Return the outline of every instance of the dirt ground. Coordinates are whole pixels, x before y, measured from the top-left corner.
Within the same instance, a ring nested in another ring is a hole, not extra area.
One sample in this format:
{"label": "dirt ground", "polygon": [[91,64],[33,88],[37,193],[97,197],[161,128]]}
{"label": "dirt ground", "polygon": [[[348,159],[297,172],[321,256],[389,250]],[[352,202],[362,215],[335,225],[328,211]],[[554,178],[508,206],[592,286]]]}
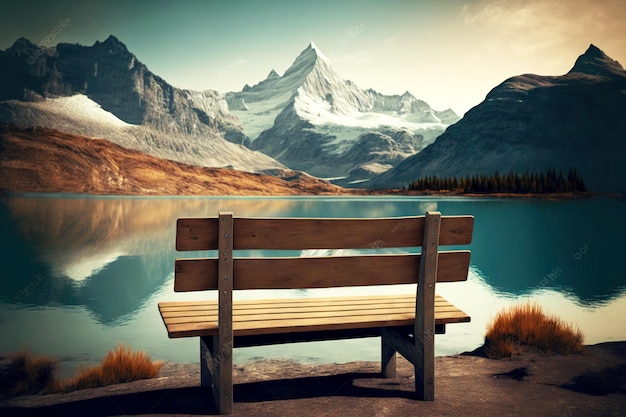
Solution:
{"label": "dirt ground", "polygon": [[[626,416],[626,341],[587,346],[585,355],[561,356],[547,356],[536,353],[526,353],[504,360],[491,360],[476,354],[466,354],[436,358],[435,402],[422,402],[414,399],[414,379],[412,366],[401,357],[398,361],[398,379],[385,379],[380,376],[378,363],[358,362],[336,365],[302,365],[294,362],[271,360],[235,367],[234,416],[416,416]],[[199,365],[166,364],[157,378],[95,389],[89,389],[63,394],[23,396],[0,403],[0,416],[69,416],[166,415],[215,415],[216,410],[209,393],[199,387]]]}

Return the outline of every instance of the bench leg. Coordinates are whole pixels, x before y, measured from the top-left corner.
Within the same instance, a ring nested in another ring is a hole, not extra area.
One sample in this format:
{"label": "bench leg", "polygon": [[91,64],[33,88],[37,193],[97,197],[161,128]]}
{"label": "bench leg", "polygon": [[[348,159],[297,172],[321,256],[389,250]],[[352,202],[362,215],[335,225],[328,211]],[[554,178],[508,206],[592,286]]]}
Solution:
{"label": "bench leg", "polygon": [[201,387],[211,389],[214,400],[219,414],[232,414],[233,396],[232,369],[232,346],[224,346],[220,349],[217,336],[213,337],[200,337]]}
{"label": "bench leg", "polygon": [[213,337],[200,337],[200,359],[201,381],[201,387],[212,390],[213,384],[213,375],[214,369],[213,362],[214,364],[213,353]]}
{"label": "bench leg", "polygon": [[[410,337],[403,332],[399,332],[395,329],[391,328],[383,328],[381,332],[383,341],[383,374],[385,371],[385,364],[384,359],[389,356],[391,350],[398,352],[414,365],[415,371],[415,388],[418,399],[430,401],[434,400],[434,336],[426,334],[419,338]],[[385,357],[385,348],[387,353]]]}
{"label": "bench leg", "polygon": [[396,378],[397,374],[396,373],[396,349],[393,348],[387,339],[386,332],[383,330],[381,333],[381,371],[384,377],[389,378]]}
{"label": "bench leg", "polygon": [[415,386],[418,399],[428,401],[434,401],[434,380],[435,376],[434,367],[434,338],[432,333],[425,333],[420,336],[415,338],[416,351],[418,352],[417,359],[414,363],[415,367]]}

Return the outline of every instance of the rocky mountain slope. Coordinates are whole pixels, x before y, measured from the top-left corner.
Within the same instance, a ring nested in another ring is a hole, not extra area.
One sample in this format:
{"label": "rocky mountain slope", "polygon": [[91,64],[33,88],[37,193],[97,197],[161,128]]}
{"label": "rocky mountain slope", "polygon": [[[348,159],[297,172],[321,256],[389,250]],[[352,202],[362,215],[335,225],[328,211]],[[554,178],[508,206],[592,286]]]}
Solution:
{"label": "rocky mountain slope", "polygon": [[448,125],[457,121],[459,117],[451,110],[439,112],[407,92],[402,95],[386,96],[372,90],[365,90],[342,78],[334,71],[330,61],[312,42],[296,59],[282,76],[272,69],[266,79],[251,87],[247,85],[239,92],[226,93],[226,97],[230,110],[242,120],[247,145],[275,158],[291,168],[303,170],[315,176],[343,178],[341,183],[347,185],[359,183],[389,169],[407,157],[416,153],[442,133]]}
{"label": "rocky mountain slope", "polygon": [[469,111],[461,121],[450,127],[433,144],[372,181],[372,187],[401,187],[413,180],[425,176],[459,176],[471,174],[484,174],[546,170],[551,167],[566,172],[571,167],[575,167],[591,191],[626,191],[626,101],[626,72],[620,64],[592,44],[585,53],[578,58],[570,71],[562,76],[543,76],[528,74],[510,78],[492,90],[483,102]]}
{"label": "rocky mountain slope", "polygon": [[342,189],[299,172],[284,171],[285,179],[235,170],[200,167],[148,156],[140,152],[123,148],[106,140],[89,138],[65,133],[45,128],[28,128],[0,127],[0,192],[64,192],[92,194],[145,195],[288,195],[311,194],[340,194]]}
{"label": "rocky mountain slope", "polygon": [[26,39],[18,39],[10,49],[0,52],[0,122],[23,126],[41,126],[81,135],[105,138],[120,145],[156,156],[202,166],[223,167],[227,166],[247,171],[267,172],[286,167],[271,158],[236,144],[244,141],[244,135],[239,120],[230,113],[227,104],[219,92],[208,90],[202,92],[175,88],[149,70],[113,35],[102,42],[97,42],[91,47],[62,43],[50,48],[40,48]]}

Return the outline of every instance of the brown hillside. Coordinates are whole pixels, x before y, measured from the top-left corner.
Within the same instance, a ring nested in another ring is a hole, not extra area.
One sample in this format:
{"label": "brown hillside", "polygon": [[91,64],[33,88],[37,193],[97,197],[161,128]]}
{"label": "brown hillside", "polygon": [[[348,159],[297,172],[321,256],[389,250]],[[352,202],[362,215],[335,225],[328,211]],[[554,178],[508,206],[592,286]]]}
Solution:
{"label": "brown hillside", "polygon": [[65,192],[106,195],[284,195],[311,194],[343,194],[346,190],[294,171],[288,180],[229,169],[199,167],[153,157],[140,152],[124,148],[103,139],[92,139],[44,128],[19,128],[11,127],[0,127],[0,192]]}

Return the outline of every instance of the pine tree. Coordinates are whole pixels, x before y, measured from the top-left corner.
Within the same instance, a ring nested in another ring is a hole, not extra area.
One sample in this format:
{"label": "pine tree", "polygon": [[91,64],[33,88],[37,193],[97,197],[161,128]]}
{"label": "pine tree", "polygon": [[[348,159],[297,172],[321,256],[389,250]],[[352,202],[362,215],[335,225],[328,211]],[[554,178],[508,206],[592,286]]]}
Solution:
{"label": "pine tree", "polygon": [[482,174],[467,175],[459,179],[455,176],[445,177],[439,177],[435,175],[422,177],[412,181],[408,186],[409,190],[452,191],[461,191],[465,193],[543,193],[576,192],[585,192],[586,188],[583,179],[579,177],[575,168],[568,169],[567,181],[560,170],[558,174],[555,169],[550,168],[543,172],[526,172],[521,174],[510,171],[505,177],[496,171],[493,175],[489,176]]}

